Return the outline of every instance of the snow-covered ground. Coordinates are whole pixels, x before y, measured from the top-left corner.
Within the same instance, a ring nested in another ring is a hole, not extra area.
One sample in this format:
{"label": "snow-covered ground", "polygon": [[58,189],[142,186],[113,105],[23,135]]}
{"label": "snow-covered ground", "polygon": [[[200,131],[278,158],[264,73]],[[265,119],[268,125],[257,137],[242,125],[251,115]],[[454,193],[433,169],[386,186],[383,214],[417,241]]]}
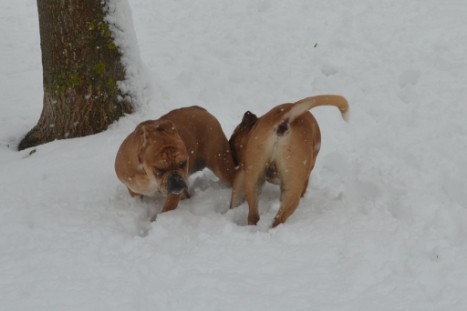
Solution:
{"label": "snow-covered ground", "polygon": [[[55,142],[19,152],[15,149],[22,136],[36,123],[42,108],[42,75],[37,12],[35,0],[0,1],[0,310],[204,310],[467,310],[467,3],[463,0],[312,0],[281,1],[271,0],[179,0],[129,0],[140,56],[144,65],[133,85],[140,90],[140,112],[122,119],[103,134]],[[258,226],[246,226],[247,205],[228,211],[230,190],[220,185],[213,174],[206,170],[191,176],[191,199],[183,201],[175,211],[160,215],[154,223],[147,222],[147,209],[162,206],[162,198],[139,200],[131,198],[115,176],[112,163],[122,139],[143,119],[155,118],[177,106],[202,105],[219,118],[228,137],[246,109],[261,115],[275,105],[327,92],[347,96],[352,110],[350,123],[344,123],[335,108],[317,108],[313,111],[322,129],[322,147],[306,194],[293,216],[277,229],[268,228],[279,205],[277,188],[268,184],[260,200],[261,219]]]}

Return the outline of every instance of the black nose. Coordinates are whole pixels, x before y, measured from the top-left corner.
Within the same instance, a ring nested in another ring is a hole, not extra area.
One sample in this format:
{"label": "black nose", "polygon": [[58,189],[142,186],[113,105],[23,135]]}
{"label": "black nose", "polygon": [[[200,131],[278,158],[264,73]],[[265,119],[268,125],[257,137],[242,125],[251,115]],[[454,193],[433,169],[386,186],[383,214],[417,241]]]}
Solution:
{"label": "black nose", "polygon": [[168,177],[167,188],[168,193],[172,193],[179,194],[188,187],[180,174],[174,173]]}

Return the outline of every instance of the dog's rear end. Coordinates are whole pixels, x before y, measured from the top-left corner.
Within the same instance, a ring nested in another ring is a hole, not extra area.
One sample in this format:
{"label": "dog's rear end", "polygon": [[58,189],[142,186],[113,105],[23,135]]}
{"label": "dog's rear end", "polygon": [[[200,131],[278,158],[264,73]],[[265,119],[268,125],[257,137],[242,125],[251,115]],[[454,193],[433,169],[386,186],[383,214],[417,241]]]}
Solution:
{"label": "dog's rear end", "polygon": [[278,182],[281,187],[281,206],[274,219],[273,226],[283,223],[296,209],[302,196],[306,190],[310,173],[314,166],[321,142],[319,126],[316,120],[307,110],[317,106],[330,105],[338,107],[345,119],[348,111],[347,101],[341,96],[328,95],[324,96],[309,97],[292,104],[285,104],[277,106],[263,116],[258,118],[249,112],[245,114],[241,124],[235,130],[230,141],[234,156],[238,160],[239,170],[234,182],[231,203],[231,207],[239,205],[246,197],[249,207],[248,224],[256,224],[259,219],[258,208],[258,196],[261,191],[261,187],[266,180]]}

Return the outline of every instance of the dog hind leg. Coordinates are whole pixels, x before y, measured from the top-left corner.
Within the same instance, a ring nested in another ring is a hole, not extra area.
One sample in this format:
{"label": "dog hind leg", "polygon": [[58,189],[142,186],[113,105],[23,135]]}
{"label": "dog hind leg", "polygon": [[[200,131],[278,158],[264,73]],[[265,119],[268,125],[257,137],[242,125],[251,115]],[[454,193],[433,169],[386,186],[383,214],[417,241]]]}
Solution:
{"label": "dog hind leg", "polygon": [[307,166],[303,167],[302,161],[290,161],[286,157],[275,161],[279,171],[282,172],[281,181],[281,206],[274,219],[272,227],[275,227],[280,224],[285,222],[294,212],[298,206],[301,198],[304,194],[307,188],[309,177],[314,164],[308,164]]}
{"label": "dog hind leg", "polygon": [[244,178],[245,173],[244,170],[239,170],[236,175],[232,186],[232,193],[231,197],[230,208],[233,208],[238,206],[244,202],[245,201]]}
{"label": "dog hind leg", "polygon": [[281,193],[281,206],[275,217],[273,222],[272,227],[275,227],[282,223],[284,223],[290,215],[292,215],[298,206],[303,190],[299,188],[295,187],[296,188],[283,189]]}
{"label": "dog hind leg", "polygon": [[248,225],[256,225],[259,220],[258,202],[258,198],[261,192],[263,185],[265,181],[265,177],[261,176],[261,172],[257,169],[253,169],[249,171],[251,172],[246,172],[244,181],[245,183],[245,189],[246,199],[248,203],[249,208],[248,219]]}
{"label": "dog hind leg", "polygon": [[222,157],[222,161],[219,161],[214,164],[216,165],[211,165],[207,168],[210,168],[213,172],[225,185],[231,187],[234,181],[235,172],[235,168],[232,160],[230,154],[224,154],[226,155]]}

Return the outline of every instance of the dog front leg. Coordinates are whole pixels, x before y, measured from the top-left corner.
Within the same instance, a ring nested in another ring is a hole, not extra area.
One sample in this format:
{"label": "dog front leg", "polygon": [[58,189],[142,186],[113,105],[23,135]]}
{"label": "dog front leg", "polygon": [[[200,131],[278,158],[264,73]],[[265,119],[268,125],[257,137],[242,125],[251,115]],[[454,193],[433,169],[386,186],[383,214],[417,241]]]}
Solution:
{"label": "dog front leg", "polygon": [[180,199],[180,194],[168,194],[164,205],[161,211],[161,213],[173,210],[178,206]]}

